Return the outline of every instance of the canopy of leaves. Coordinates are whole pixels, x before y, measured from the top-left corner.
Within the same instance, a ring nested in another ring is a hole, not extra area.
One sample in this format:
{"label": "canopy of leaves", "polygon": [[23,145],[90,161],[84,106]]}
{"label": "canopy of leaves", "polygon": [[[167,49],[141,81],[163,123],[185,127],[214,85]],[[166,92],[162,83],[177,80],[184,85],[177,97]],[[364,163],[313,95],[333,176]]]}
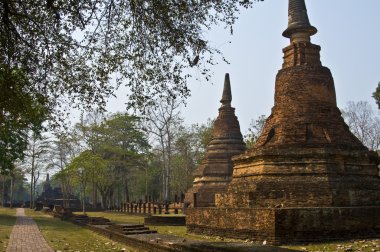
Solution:
{"label": "canopy of leaves", "polygon": [[16,68],[9,68],[9,66],[0,63],[0,89],[1,91],[0,100],[0,167],[4,170],[10,169],[10,168],[15,160],[23,157],[23,152],[26,148],[27,144],[27,136],[28,130],[32,129],[36,135],[39,133],[42,127],[42,123],[47,116],[48,110],[45,97],[41,94],[35,93],[30,90],[31,84],[22,71]]}
{"label": "canopy of leaves", "polygon": [[[94,157],[103,161],[96,161],[99,165],[94,164],[93,168],[88,170],[97,171],[92,173],[87,177],[82,177],[83,182],[85,178],[91,180],[91,184],[92,190],[99,190],[102,197],[102,202],[104,207],[106,196],[111,194],[114,189],[127,190],[127,183],[133,179],[133,174],[146,165],[147,160],[149,145],[144,132],[140,128],[140,118],[126,114],[118,113],[103,118],[101,114],[96,112],[87,116],[83,122],[77,125],[78,134],[78,138],[82,138],[81,143],[87,150],[81,152],[79,156],[73,160],[69,167],[73,166],[78,158],[86,154],[85,160],[90,160]],[[70,174],[62,171],[61,176],[61,180]],[[125,195],[129,196],[126,191]]]}
{"label": "canopy of leaves", "polygon": [[114,87],[110,81],[113,76],[118,84],[125,83],[130,89],[130,104],[139,107],[143,106],[156,96],[165,95],[186,97],[189,93],[186,83],[187,74],[183,71],[190,67],[197,67],[203,75],[208,76],[209,65],[213,63],[213,55],[219,52],[210,46],[202,33],[214,25],[223,24],[231,29],[241,6],[248,8],[253,1],[226,0],[222,1],[203,1],[183,0],[179,1],[93,0],[73,1],[57,0],[13,1],[5,0],[0,5],[1,20],[0,25],[0,55],[1,63],[12,69],[16,68],[21,70],[30,84],[28,88],[33,98],[40,94],[44,95],[49,108],[60,107],[68,101],[77,107],[99,105],[104,107],[107,97],[112,93]]}
{"label": "canopy of leaves", "polygon": [[67,113],[69,106],[81,109],[97,106],[104,108],[107,98],[111,96],[115,88],[122,84],[130,88],[128,105],[142,110],[157,97],[186,97],[190,94],[186,82],[189,75],[188,68],[196,68],[207,80],[210,65],[215,63],[213,57],[221,52],[210,46],[204,35],[204,31],[221,24],[231,29],[241,6],[247,8],[256,0],[195,1],[191,0],[168,1],[124,0],[85,0],[81,1],[51,0],[21,1],[3,0],[0,5],[0,54],[1,88],[0,129],[3,136],[13,133],[2,145],[10,144],[11,153],[17,157],[22,156],[21,150],[25,148],[24,130],[31,125],[40,126],[42,121],[48,119],[52,122],[62,124],[61,119]]}
{"label": "canopy of leaves", "polygon": [[97,154],[95,154],[88,150],[84,151],[80,155],[73,159],[71,163],[67,166],[67,169],[70,175],[74,180],[74,182],[81,183],[86,183],[93,175],[97,173],[98,170],[102,170],[107,165],[105,160],[104,160]]}

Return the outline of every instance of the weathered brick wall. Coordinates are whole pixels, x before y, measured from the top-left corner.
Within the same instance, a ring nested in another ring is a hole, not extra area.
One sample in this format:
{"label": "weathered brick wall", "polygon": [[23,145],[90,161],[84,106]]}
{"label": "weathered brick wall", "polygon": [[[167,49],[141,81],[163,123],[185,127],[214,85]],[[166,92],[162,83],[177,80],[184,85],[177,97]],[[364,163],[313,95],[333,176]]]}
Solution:
{"label": "weathered brick wall", "polygon": [[336,105],[334,82],[329,69],[321,66],[297,66],[280,70],[276,79],[275,105],[272,109],[272,114],[266,122],[263,131],[254,147],[259,148],[273,146],[280,148],[281,146],[332,147],[342,149],[355,149],[364,150],[366,149],[358,139],[350,132],[341,115],[340,111]]}
{"label": "weathered brick wall", "polygon": [[298,149],[287,149],[283,150],[277,149],[265,151],[254,151],[250,153],[246,153],[236,158],[233,178],[229,185],[226,193],[217,196],[217,207],[293,207],[364,206],[373,205],[380,206],[380,178],[377,174],[377,164],[371,160],[369,152],[357,151],[346,152],[337,150],[315,149],[310,150],[300,148]]}
{"label": "weathered brick wall", "polygon": [[274,209],[253,209],[245,208],[247,209],[227,208],[193,208],[187,210],[186,225],[189,232],[192,232],[210,235],[217,235],[225,237],[230,237],[244,239],[250,239],[254,237],[260,240],[271,239],[275,234],[275,228],[274,221],[275,213]]}
{"label": "weathered brick wall", "polygon": [[314,208],[276,209],[276,243],[290,243],[314,241],[323,241],[355,238],[380,237],[380,207],[353,207],[349,208]]}
{"label": "weathered brick wall", "polygon": [[159,226],[185,226],[185,216],[149,216],[144,218],[144,225]]}
{"label": "weathered brick wall", "polygon": [[320,46],[309,43],[305,43],[303,42],[301,43],[293,43],[285,48],[283,50],[284,55],[284,59],[283,68],[286,68],[299,65],[311,65],[320,66],[321,64],[319,51],[320,53]]}

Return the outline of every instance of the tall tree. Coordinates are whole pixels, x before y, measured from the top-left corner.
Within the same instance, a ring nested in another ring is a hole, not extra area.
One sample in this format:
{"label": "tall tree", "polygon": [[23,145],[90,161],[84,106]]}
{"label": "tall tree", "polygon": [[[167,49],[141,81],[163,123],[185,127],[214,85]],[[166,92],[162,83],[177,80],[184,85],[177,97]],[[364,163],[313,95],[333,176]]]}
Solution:
{"label": "tall tree", "polygon": [[29,136],[29,141],[28,148],[26,151],[26,156],[23,162],[23,166],[26,172],[30,177],[30,208],[34,208],[35,206],[36,188],[39,177],[42,169],[46,169],[47,165],[47,159],[48,159],[47,155],[49,147],[49,142],[45,136],[35,134],[34,132],[31,132]]}
{"label": "tall tree", "polygon": [[[103,208],[112,206],[115,202],[118,206],[124,200],[129,199],[129,183],[136,177],[137,171],[146,165],[146,160],[145,156],[149,147],[146,137],[140,126],[140,118],[126,114],[116,113],[105,118],[93,120],[97,116],[91,115],[91,120],[82,120],[82,123],[77,125],[77,136],[83,151],[71,161],[71,163],[60,172],[58,178],[69,182],[76,182],[80,189],[82,196],[84,192],[92,192],[92,201],[96,206],[97,192],[99,191],[101,198],[101,203]],[[95,159],[92,170],[85,168],[89,166],[91,159]],[[98,158],[102,159],[103,163],[97,162]],[[86,171],[97,171],[95,172],[84,172]],[[74,173],[69,171],[77,171]]]}
{"label": "tall tree", "polygon": [[263,129],[267,116],[263,115],[261,115],[256,118],[257,119],[252,119],[249,126],[248,131],[244,136],[245,144],[246,142],[247,148],[248,148],[252,147],[255,143],[260,135]]}
{"label": "tall tree", "polygon": [[[93,110],[86,114],[87,115],[82,114],[81,118],[79,123],[75,125],[74,132],[73,134],[76,139],[77,145],[80,146],[79,149],[90,149],[93,154],[99,153],[101,142],[102,129],[101,124],[106,118],[105,114],[101,111],[97,109],[98,110]],[[97,201],[98,196],[97,193],[98,192],[97,187],[97,182],[93,176],[90,182],[92,190],[92,194],[91,196],[94,207],[96,207],[98,202]]]}
{"label": "tall tree", "polygon": [[380,118],[375,115],[369,103],[365,101],[354,102],[350,101],[347,106],[342,112],[342,114],[345,120],[353,134],[366,146],[371,150],[378,150],[380,146]]}
{"label": "tall tree", "polygon": [[96,176],[102,170],[107,166],[106,161],[102,159],[99,155],[91,153],[93,152],[88,150],[83,152],[78,156],[69,164],[67,168],[69,176],[73,177],[74,181],[80,188],[82,204],[82,208],[83,214],[85,214],[86,208],[86,192],[88,183],[92,177]]}
{"label": "tall tree", "polygon": [[78,142],[72,132],[61,132],[55,134],[55,138],[52,142],[52,145],[49,149],[50,156],[49,159],[50,167],[49,165],[50,170],[54,170],[58,172],[57,176],[55,178],[59,181],[63,196],[63,206],[68,208],[70,205],[69,196],[72,192],[72,188],[70,178],[69,176],[64,176],[64,170],[69,164],[72,160],[80,151],[78,147]]}
{"label": "tall tree", "polygon": [[171,168],[172,154],[172,145],[174,138],[173,132],[175,127],[179,127],[183,120],[180,116],[179,107],[180,103],[177,99],[173,99],[170,97],[166,98],[163,98],[156,102],[156,105],[149,108],[146,118],[146,126],[145,128],[148,133],[154,136],[156,142],[157,141],[161,152],[162,172],[162,199],[166,201],[170,201],[170,184],[171,174],[172,166]]}
{"label": "tall tree", "polygon": [[[101,136],[100,140],[100,144],[98,152],[102,157],[108,161],[109,167],[112,175],[114,176],[111,182],[111,186],[119,192],[121,187],[124,200],[128,200],[129,196],[129,182],[136,171],[146,165],[146,160],[144,156],[146,155],[149,147],[149,145],[145,135],[140,126],[140,118],[126,114],[116,113],[103,122],[100,127]],[[118,204],[121,200],[120,197],[117,197]],[[122,196],[119,193],[118,196]]]}
{"label": "tall tree", "polygon": [[194,132],[195,135],[197,147],[196,146],[197,154],[196,153],[197,158],[196,163],[199,164],[204,157],[206,153],[208,145],[212,139],[212,135],[214,124],[215,119],[212,119],[208,118],[207,122],[199,125],[195,124],[190,127],[192,127],[191,131]]}
{"label": "tall tree", "polygon": [[177,130],[174,141],[174,148],[172,162],[172,178],[171,183],[172,191],[177,195],[186,192],[188,188],[190,188],[193,182],[193,173],[197,165],[197,161],[200,159],[199,156],[202,155],[200,151],[202,147],[200,143],[201,139],[197,138],[197,131],[193,131],[197,127],[188,127],[180,126]]}

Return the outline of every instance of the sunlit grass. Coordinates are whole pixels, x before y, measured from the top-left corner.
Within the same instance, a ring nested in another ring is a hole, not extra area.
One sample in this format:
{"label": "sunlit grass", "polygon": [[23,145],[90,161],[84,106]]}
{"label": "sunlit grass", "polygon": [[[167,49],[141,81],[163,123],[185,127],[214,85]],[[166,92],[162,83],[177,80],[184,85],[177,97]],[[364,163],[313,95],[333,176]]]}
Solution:
{"label": "sunlit grass", "polygon": [[[112,241],[91,231],[71,223],[62,221],[49,215],[34,211],[29,209],[25,209],[26,214],[32,217],[37,223],[43,235],[51,247],[57,251],[81,251],[85,252],[94,251],[122,251],[123,247],[127,251],[141,251],[143,250],[134,249],[123,244]],[[370,240],[360,240],[340,242],[333,242],[293,246],[283,246],[283,247],[300,251],[318,251],[322,252],[345,251],[358,251],[367,252],[380,251],[380,239],[372,239]],[[0,251],[5,252],[13,226],[16,220],[15,213],[15,209],[4,208],[0,208]],[[170,234],[193,239],[213,241],[240,241],[232,239],[224,239],[216,237],[211,237],[187,233],[185,226],[149,226],[152,230],[156,230],[162,234]],[[91,216],[105,217],[116,223],[130,223],[143,224],[144,220],[144,216],[131,215],[118,213],[102,212],[89,212],[88,215]]]}
{"label": "sunlit grass", "polygon": [[[112,222],[119,223],[128,223],[143,224],[144,222],[144,218],[143,216],[133,215],[124,214],[105,212],[87,212],[86,214],[91,217],[102,217],[110,219]],[[74,214],[82,214],[82,212],[74,212]]]}
{"label": "sunlit grass", "polygon": [[0,251],[6,251],[6,249],[13,226],[15,224],[16,218],[15,213],[16,213],[15,209],[5,208],[0,207]]}
{"label": "sunlit grass", "polygon": [[53,249],[57,251],[80,251],[86,252],[95,251],[93,252],[102,251],[122,251],[123,247],[127,251],[142,251],[128,247],[124,244],[115,242],[84,228],[69,222],[62,221],[49,215],[44,214],[40,212],[36,212],[29,209],[25,211],[27,215],[32,217],[37,223],[42,233],[46,240]]}

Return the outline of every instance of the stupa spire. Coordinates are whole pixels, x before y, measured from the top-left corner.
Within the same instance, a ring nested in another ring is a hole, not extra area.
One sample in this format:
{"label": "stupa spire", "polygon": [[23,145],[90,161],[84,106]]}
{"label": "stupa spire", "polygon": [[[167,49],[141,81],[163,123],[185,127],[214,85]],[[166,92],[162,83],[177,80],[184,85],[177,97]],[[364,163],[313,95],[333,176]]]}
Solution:
{"label": "stupa spire", "polygon": [[229,73],[226,73],[225,75],[224,86],[223,90],[222,99],[219,101],[221,102],[223,106],[230,106],[231,104],[232,98],[230,82]]}
{"label": "stupa spire", "polygon": [[306,7],[305,0],[289,0],[288,15],[288,25],[287,29],[283,32],[283,36],[291,39],[291,42],[310,42],[310,37],[317,33],[317,29],[310,24],[308,16]]}

